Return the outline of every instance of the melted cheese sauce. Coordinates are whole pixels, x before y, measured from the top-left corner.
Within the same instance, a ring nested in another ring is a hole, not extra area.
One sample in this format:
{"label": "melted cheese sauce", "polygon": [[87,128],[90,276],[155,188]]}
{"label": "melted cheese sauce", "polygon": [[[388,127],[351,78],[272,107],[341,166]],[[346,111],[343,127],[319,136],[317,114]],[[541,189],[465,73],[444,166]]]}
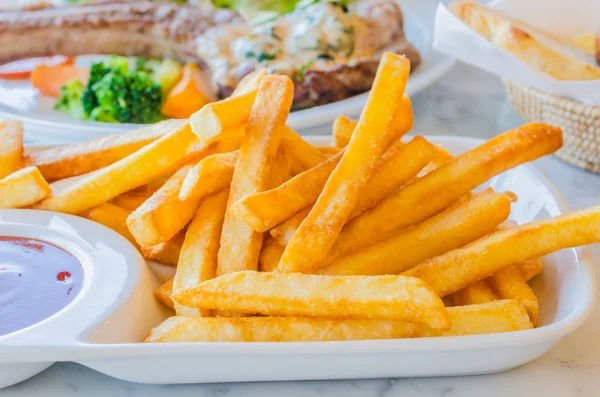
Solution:
{"label": "melted cheese sauce", "polygon": [[291,13],[253,27],[246,25],[222,25],[209,30],[197,39],[197,47],[200,57],[206,60],[213,73],[212,79],[215,84],[231,86],[235,86],[241,77],[257,67],[266,67],[269,73],[281,73],[301,79],[304,71],[308,69],[327,69],[339,64],[347,64],[353,59],[371,57],[377,53],[379,40],[373,36],[365,20],[359,15],[331,2],[319,1],[295,10]]}

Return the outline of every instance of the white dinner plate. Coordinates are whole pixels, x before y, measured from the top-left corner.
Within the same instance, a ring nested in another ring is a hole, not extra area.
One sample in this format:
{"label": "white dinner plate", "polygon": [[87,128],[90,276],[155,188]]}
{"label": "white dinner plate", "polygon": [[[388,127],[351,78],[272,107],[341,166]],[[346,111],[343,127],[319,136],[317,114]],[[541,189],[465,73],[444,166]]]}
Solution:
{"label": "white dinner plate", "polygon": [[[74,319],[68,331],[86,329],[75,336],[51,327],[38,339],[21,343],[20,335],[0,337],[0,387],[38,372],[55,361],[74,361],[116,378],[141,383],[185,383],[335,379],[462,375],[503,371],[531,361],[544,354],[563,337],[578,328],[590,315],[594,305],[595,287],[594,269],[587,248],[562,250],[542,258],[545,270],[532,281],[532,287],[539,299],[540,312],[538,328],[524,331],[485,335],[431,338],[327,342],[247,343],[190,343],[142,344],[139,339],[166,316],[152,298],[131,304],[130,294],[123,294],[108,309],[104,301],[103,313],[95,318]],[[512,191],[519,197],[512,207],[511,218],[520,223],[556,216],[568,210],[562,198],[548,179],[533,166],[523,165],[492,179],[486,186],[492,186],[498,191]],[[480,139],[452,137],[429,137],[431,141],[444,147],[455,155],[469,150],[484,142]],[[174,269],[151,263],[156,280],[142,279],[135,284],[139,289],[136,296],[149,296],[158,283],[172,276]],[[75,236],[90,236],[91,230],[85,230],[90,222],[64,215],[56,215]],[[11,217],[13,222],[34,223],[39,227],[48,223],[40,216],[21,216],[16,219],[9,211],[0,211],[0,232]],[[121,237],[101,237],[99,242],[124,252],[117,244],[127,244]],[[307,137],[312,144],[328,145],[331,137]],[[140,269],[134,254],[128,274],[140,276]],[[89,239],[99,241],[95,232]],[[116,234],[107,229],[105,234]],[[104,228],[93,224],[94,229]]]}
{"label": "white dinner plate", "polygon": [[[53,110],[56,98],[42,96],[26,81],[16,81],[0,80],[0,119],[15,118],[24,121],[27,141],[43,144],[55,144],[82,141],[123,131],[127,131],[140,126],[135,124],[116,124],[73,120],[64,113]],[[422,62],[411,74],[406,90],[409,95],[413,95],[442,77],[454,64],[453,59],[433,51],[431,46],[436,2],[428,0],[421,1],[401,1],[405,22],[405,30],[408,40],[417,47],[422,57]],[[333,103],[295,112],[288,117],[288,124],[300,133],[314,127],[332,122],[337,115],[355,116],[360,113],[367,97],[366,93]],[[78,64],[86,65],[106,57],[100,56],[83,56],[78,58]]]}

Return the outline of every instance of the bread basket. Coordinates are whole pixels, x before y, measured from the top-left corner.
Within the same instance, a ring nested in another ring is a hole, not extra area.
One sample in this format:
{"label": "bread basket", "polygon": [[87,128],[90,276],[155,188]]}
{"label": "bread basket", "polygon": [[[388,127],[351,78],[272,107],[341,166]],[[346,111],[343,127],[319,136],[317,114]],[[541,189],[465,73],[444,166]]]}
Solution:
{"label": "bread basket", "polygon": [[587,105],[571,99],[555,96],[539,90],[507,80],[504,83],[509,98],[514,108],[520,116],[529,122],[536,122],[545,123],[557,126],[563,130],[564,138],[563,148],[557,152],[556,156],[565,161],[576,166],[600,174],[600,106]]}

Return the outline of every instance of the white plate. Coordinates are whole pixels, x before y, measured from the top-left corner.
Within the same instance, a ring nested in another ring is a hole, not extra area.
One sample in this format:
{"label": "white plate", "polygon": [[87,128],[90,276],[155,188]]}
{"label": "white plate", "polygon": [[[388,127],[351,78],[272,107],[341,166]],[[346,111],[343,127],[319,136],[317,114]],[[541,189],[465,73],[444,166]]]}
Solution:
{"label": "white plate", "polygon": [[[89,325],[86,330],[68,341],[55,329],[49,329],[44,338],[23,346],[0,338],[0,385],[9,383],[11,370],[38,372],[54,361],[75,361],[115,378],[144,383],[187,383],[364,378],[461,375],[502,371],[524,364],[544,354],[562,338],[580,326],[592,312],[596,287],[594,270],[587,248],[563,250],[543,258],[544,272],[531,283],[540,303],[539,327],[531,330],[500,334],[456,337],[360,341],[285,343],[215,343],[139,344],[139,335],[144,334],[164,316],[152,300],[133,306],[120,299]],[[564,201],[549,181],[534,167],[526,165],[518,167],[495,178],[488,184],[500,191],[512,190],[520,199],[514,204],[511,218],[521,223],[558,215],[568,210]],[[432,141],[445,147],[455,155],[481,144],[481,140],[469,138],[431,137]],[[163,280],[172,275],[173,269],[153,264],[152,269]],[[156,284],[147,280],[137,284],[142,295],[148,296]],[[325,136],[308,138],[311,143],[325,146],[331,139]],[[60,215],[76,229],[86,225],[70,221],[76,218]],[[35,223],[39,217],[29,216],[21,222]],[[0,211],[0,228],[6,212]],[[75,328],[80,329],[80,324],[75,321]]]}
{"label": "white plate", "polygon": [[[66,114],[53,110],[55,98],[39,96],[27,81],[14,81],[0,80],[0,118],[16,118],[25,122],[26,139],[37,143],[52,144],[66,143],[90,139],[132,129],[138,126],[134,124],[115,124],[72,120]],[[432,1],[410,1],[401,3],[405,16],[405,29],[407,37],[421,52],[422,62],[411,75],[406,90],[409,95],[413,95],[442,77],[454,65],[454,60],[433,51],[431,46],[436,3]],[[299,131],[331,122],[339,114],[350,116],[359,114],[367,98],[367,94],[363,94],[337,102],[309,109],[292,112],[287,123],[293,128]],[[78,64],[85,65],[106,57],[92,56],[78,57]]]}

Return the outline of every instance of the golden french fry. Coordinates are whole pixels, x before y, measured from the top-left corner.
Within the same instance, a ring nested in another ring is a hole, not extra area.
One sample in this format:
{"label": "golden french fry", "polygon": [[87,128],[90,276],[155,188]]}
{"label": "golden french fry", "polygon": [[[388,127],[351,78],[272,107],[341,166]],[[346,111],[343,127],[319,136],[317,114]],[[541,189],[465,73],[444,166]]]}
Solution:
{"label": "golden french fry", "polygon": [[293,83],[288,77],[271,75],[262,77],[256,99],[256,104],[252,109],[246,132],[242,141],[236,166],[233,174],[227,211],[225,217],[218,256],[217,275],[248,269],[254,270],[258,269],[258,259],[262,244],[262,234],[256,232],[232,214],[229,210],[232,203],[247,195],[263,191],[271,187],[273,163],[276,157],[287,117],[290,111],[293,95]]}
{"label": "golden french fry", "polygon": [[358,122],[348,117],[340,115],[333,121],[332,132],[335,147],[342,148],[347,146],[350,141],[353,132]]}
{"label": "golden french fry", "polygon": [[226,188],[230,185],[238,156],[238,151],[233,152],[219,153],[208,156],[201,160],[189,170],[181,186],[178,199],[182,200],[199,199],[213,193],[218,192]]}
{"label": "golden french fry", "polygon": [[271,179],[269,187],[272,188],[276,187],[288,181],[292,176],[292,171],[294,160],[291,156],[291,149],[286,146],[288,145],[280,145],[278,149],[272,169]]}
{"label": "golden french fry", "polygon": [[[348,223],[327,255],[334,261],[349,253],[383,240],[438,213],[460,197],[492,177],[506,170],[553,152],[562,146],[562,131],[558,128],[543,124],[528,124],[498,136],[476,148],[459,156],[389,196],[372,208]],[[391,216],[394,214],[402,214],[402,216]]]}
{"label": "golden french fry", "polygon": [[267,235],[264,242],[259,258],[259,271],[270,272],[276,270],[280,259],[283,253],[284,247],[279,244],[275,239],[268,235]]}
{"label": "golden french fry", "polygon": [[326,160],[327,156],[319,151],[318,149],[303,139],[297,133],[287,126],[285,126],[283,132],[281,144],[290,150],[290,155],[294,160],[292,164],[292,173],[295,175],[314,167]]}
{"label": "golden french fry", "polygon": [[159,287],[155,292],[155,296],[163,303],[170,308],[174,309],[174,303],[171,298],[173,286],[173,279],[169,279],[169,280]]}
{"label": "golden french fry", "polygon": [[453,156],[446,150],[442,147],[438,145],[435,145],[435,154],[433,160],[434,164],[438,167],[454,159],[454,156]]}
{"label": "golden french fry", "polygon": [[174,237],[167,241],[153,246],[144,246],[140,248],[143,257],[148,260],[152,260],[166,265],[176,267],[178,264],[180,253],[183,244],[185,232],[184,234],[183,231],[176,234]]}
{"label": "golden french fry", "polygon": [[151,197],[154,192],[136,192],[134,188],[134,190],[124,193],[116,197],[111,201],[112,203],[130,211],[131,212],[135,210],[143,204],[147,200]]}
{"label": "golden french fry", "polygon": [[[543,266],[541,260],[538,258],[530,260],[515,265],[518,269],[522,276],[524,281],[527,282],[537,275],[541,273]],[[498,226],[498,230],[504,230],[518,225],[516,221],[512,220],[507,220]]]}
{"label": "golden french fry", "polygon": [[500,297],[496,294],[485,280],[481,280],[479,281],[451,294],[452,301],[455,306],[475,305],[500,300]]}
{"label": "golden french fry", "polygon": [[111,203],[103,203],[80,214],[79,215],[86,218],[101,224],[117,232],[127,239],[139,249],[139,245],[127,227],[126,220],[131,211]]}
{"label": "golden french fry", "polygon": [[27,154],[24,159],[24,164],[38,166],[44,177],[50,180],[56,180],[84,174],[106,167],[126,157],[168,133],[172,131],[181,129],[186,124],[185,120],[172,119],[137,129],[129,132],[121,133],[88,141],[62,146],[55,147]]}
{"label": "golden french fry", "polygon": [[[359,122],[345,116],[341,115],[334,120],[333,127],[333,133],[334,145],[339,148],[342,148],[347,146],[358,123]],[[391,128],[396,132],[396,136],[400,137],[412,129],[414,120],[413,117],[412,104],[408,96],[403,96],[400,107],[395,117]]]}
{"label": "golden french fry", "polygon": [[342,148],[329,146],[317,146],[316,148],[322,153],[327,156],[329,157],[334,155],[338,153],[342,150]]}
{"label": "golden french fry", "polygon": [[308,216],[302,223],[286,247],[278,269],[283,272],[299,272],[310,273],[316,269],[331,247],[356,204],[360,195],[364,193],[367,182],[390,139],[393,117],[397,113],[410,70],[410,62],[405,57],[385,52],[380,63],[373,87],[353,136],[340,161],[329,177],[320,195]]}
{"label": "golden french fry", "polygon": [[165,177],[150,183],[124,193],[111,200],[112,203],[126,209],[133,211],[139,207],[155,193],[169,178]]}
{"label": "golden french fry", "polygon": [[433,329],[421,326],[415,332],[415,337],[463,336],[470,335],[510,332],[531,329],[532,325],[525,309],[517,300],[500,300],[485,303],[472,305],[451,307],[447,311],[450,317],[452,325],[451,329],[446,331],[437,329]]}
{"label": "golden french fry", "polygon": [[[202,198],[185,235],[173,284],[173,292],[192,288],[207,280],[215,278],[220,237],[229,191],[225,190]],[[175,304],[176,315],[191,317],[211,315],[210,311],[191,308]]]}
{"label": "golden french fry", "polygon": [[[12,120],[6,120],[0,123],[0,179],[1,179],[11,174],[19,169],[23,160],[23,126],[20,121]],[[25,164],[26,166],[30,164]]]}
{"label": "golden french fry", "polygon": [[334,319],[283,317],[206,318],[171,317],[152,330],[144,342],[294,342],[329,341],[405,338],[413,337],[418,325],[397,321],[353,319]]}
{"label": "golden french fry", "polygon": [[224,275],[212,280],[207,281],[192,289],[180,291],[173,295],[173,301],[187,306],[208,309],[219,309],[245,313],[255,313],[274,316],[299,316],[337,318],[366,318],[398,320],[427,325],[433,328],[447,329],[450,325],[446,311],[442,301],[429,286],[419,279],[393,275],[389,276],[339,277],[283,273],[244,271]]}
{"label": "golden french fry", "polygon": [[[322,190],[329,176],[343,155],[339,153],[320,164],[302,173],[293,178],[286,183],[274,189],[245,197],[232,205],[232,212],[255,230],[264,232],[274,227],[315,202]],[[409,144],[405,145],[400,142],[387,150],[381,158],[367,183],[364,194],[360,196],[348,219],[356,217],[411,179],[428,163],[431,157],[431,144],[421,137],[416,137]]]}
{"label": "golden french fry", "polygon": [[98,206],[83,212],[79,215],[108,227],[125,237],[140,250],[145,259],[152,260],[171,266],[177,266],[179,252],[181,248],[182,240],[177,238],[172,239],[167,242],[151,247],[140,248],[135,239],[127,227],[126,220],[131,211],[127,209],[111,203],[103,203]]}
{"label": "golden french fry", "polygon": [[333,275],[365,275],[396,274],[407,270],[430,258],[460,247],[492,232],[499,224],[507,219],[510,214],[511,200],[504,195],[497,193],[490,188],[472,197],[464,198],[442,212],[390,238],[360,250],[335,262],[329,266],[319,269],[318,273]]}
{"label": "golden french fry", "polygon": [[246,196],[231,205],[230,211],[254,230],[260,232],[264,232],[287,219],[299,211],[314,203],[321,192],[329,176],[341,158],[344,153],[339,153],[316,166],[304,172],[297,175],[285,183],[278,186],[273,189]]}
{"label": "golden french fry", "polygon": [[153,181],[176,170],[189,161],[201,156],[211,154],[216,150],[217,146],[201,147],[197,139],[187,124],[181,128],[168,133],[161,138],[149,144],[132,154],[106,167],[78,177],[74,178],[73,182],[65,186],[61,184],[59,191],[55,191],[53,183],[53,195],[36,205],[35,208],[40,209],[76,214],[108,201],[123,193]]}
{"label": "golden french fry", "polygon": [[270,235],[277,240],[279,244],[283,247],[287,245],[302,222],[308,215],[312,209],[312,206],[311,206],[295,214],[279,225],[273,228],[269,231]]}
{"label": "golden french fry", "polygon": [[488,277],[486,281],[501,299],[515,299],[521,303],[526,309],[529,316],[530,320],[534,327],[537,325],[539,314],[539,308],[538,299],[523,278],[519,270],[516,266],[510,266],[499,271],[492,276]]}
{"label": "golden french fry", "polygon": [[52,192],[50,187],[38,169],[34,166],[30,166],[17,171],[7,176],[0,180],[0,208],[20,208],[29,206],[49,196]]}
{"label": "golden french fry", "polygon": [[421,278],[433,287],[441,297],[456,291],[512,265],[543,256],[561,249],[590,244],[600,241],[600,206],[585,210],[575,211],[542,221],[537,221],[510,229],[498,231],[491,235],[482,238],[466,246],[428,260],[402,274]]}
{"label": "golden french fry", "polygon": [[[537,321],[539,314],[539,306],[537,298],[531,289],[527,284],[519,267],[520,265],[510,266],[499,271],[485,280],[501,299],[516,299],[525,307],[529,315],[531,321],[534,327],[537,325]],[[507,230],[517,226],[516,222],[511,220],[505,222],[498,226],[498,230]]]}
{"label": "golden french fry", "polygon": [[381,160],[373,172],[367,183],[367,187],[364,192],[360,196],[347,221],[355,218],[382,200],[415,177],[429,162],[433,153],[433,146],[424,138],[417,136],[412,139],[408,144],[404,145],[400,141],[391,147],[382,155]]}
{"label": "golden french fry", "polygon": [[519,331],[532,328],[526,310],[515,300],[503,300],[488,303],[458,307],[452,307],[447,309],[453,327],[447,331],[437,330],[424,326],[398,321],[355,319],[332,319],[285,317],[204,318],[171,317],[152,330],[145,342],[293,342],[410,338],[417,337],[459,336]]}
{"label": "golden french fry", "polygon": [[219,140],[228,139],[231,131],[244,126],[247,122],[250,115],[250,112],[255,100],[260,82],[266,74],[266,69],[259,69],[244,77],[240,82],[238,86],[231,96],[222,100],[206,104],[198,111],[191,116],[189,120],[192,130],[205,145]]}
{"label": "golden french fry", "polygon": [[179,200],[178,194],[183,181],[192,166],[184,166],[178,171],[159,189],[147,200],[143,204],[130,214],[127,220],[127,225],[131,233],[135,238],[139,245],[144,246],[150,246],[166,242],[178,232],[191,220],[198,205],[198,200]]}
{"label": "golden french fry", "polygon": [[528,282],[533,278],[542,272],[543,268],[543,264],[539,258],[529,260],[518,264],[517,267],[520,271],[524,280]]}

